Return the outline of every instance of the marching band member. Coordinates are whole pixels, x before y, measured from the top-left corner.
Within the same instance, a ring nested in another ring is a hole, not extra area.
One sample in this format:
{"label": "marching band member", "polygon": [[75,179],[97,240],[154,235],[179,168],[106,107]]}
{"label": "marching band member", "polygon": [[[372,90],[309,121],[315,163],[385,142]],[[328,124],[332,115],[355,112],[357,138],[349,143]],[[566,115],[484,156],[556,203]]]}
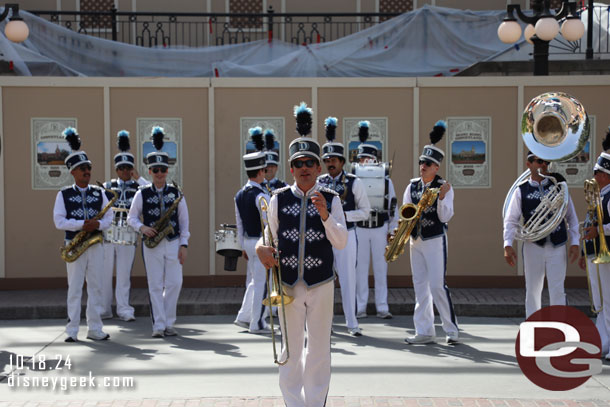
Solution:
{"label": "marching band member", "polygon": [[[396,196],[392,180],[387,175],[384,184],[386,198],[383,208],[372,208],[367,220],[356,222],[356,232],[358,247],[356,277],[357,318],[367,318],[366,310],[368,302],[369,290],[369,265],[372,259],[375,286],[375,301],[377,317],[383,319],[388,319],[392,318],[387,300],[387,263],[384,256],[386,245],[390,235],[398,224],[398,218],[395,210]],[[361,164],[377,164],[378,147],[372,144],[365,144],[369,134],[369,121],[360,121],[359,126],[359,136],[361,143],[358,149],[357,158]]]}
{"label": "marching band member", "polygon": [[[536,242],[523,242],[523,254],[526,294],[525,306],[526,318],[541,308],[541,297],[546,273],[550,301],[550,305],[566,305],[566,296],[564,288],[564,282],[566,274],[567,260],[565,245],[569,243],[569,255],[571,264],[579,258],[579,241],[580,237],[578,219],[570,196],[566,216],[557,229],[548,236]],[[516,265],[517,255],[512,246],[521,216],[525,223],[531,217],[541,200],[553,184],[548,178],[544,178],[540,174],[549,175],[548,168],[550,163],[538,157],[530,151],[527,156],[526,164],[531,173],[530,179],[523,182],[515,191],[511,198],[504,221],[503,237],[504,241],[504,258],[510,266]]]}
{"label": "marching band member", "polygon": [[[152,130],[153,144],[156,150],[147,155],[147,163],[152,180],[152,184],[140,188],[134,196],[128,216],[128,224],[150,239],[154,238],[162,231],[151,227],[158,221],[169,217],[169,223],[174,229],[151,248],[143,244],[143,254],[151,303],[152,337],[177,336],[175,328],[177,304],[182,285],[182,267],[187,257],[188,240],[190,236],[188,210],[185,198],[177,187],[168,185],[166,181],[169,167],[169,155],[162,151],[164,132],[161,127],[155,126]],[[141,215],[144,221],[139,221]]]}
{"label": "marching band member", "polygon": [[406,338],[406,342],[412,344],[432,343],[435,339],[434,316],[433,304],[436,305],[446,336],[446,343],[458,343],[458,326],[449,290],[444,279],[447,269],[447,224],[454,214],[453,204],[454,192],[450,185],[437,174],[445,153],[434,145],[441,139],[446,129],[446,122],[438,121],[430,134],[431,144],[425,146],[419,160],[420,177],[411,180],[405,191],[403,198],[403,205],[409,203],[418,204],[426,188],[440,188],[439,193],[434,203],[423,212],[411,235],[410,242],[410,258],[413,283],[416,299],[414,315],[415,336]]}
{"label": "marching band member", "polygon": [[264,197],[268,202],[269,196],[261,185],[265,178],[266,154],[262,151],[264,144],[262,130],[259,126],[248,129],[257,151],[242,156],[249,181],[238,191],[235,197],[235,210],[237,233],[247,264],[246,289],[240,310],[233,324],[248,329],[250,333],[267,333],[272,332],[263,317],[264,307],[262,301],[266,294],[266,273],[256,254],[255,247],[258,240],[262,235],[260,196]]}
{"label": "marching band member", "polygon": [[[114,296],[116,297],[116,309],[118,317],[124,321],[135,321],[134,308],[129,304],[131,271],[135,256],[137,239],[131,244],[119,244],[106,240],[109,236],[105,234],[104,249],[104,269],[101,286],[102,294],[102,319],[112,318],[112,308],[113,292],[112,287],[114,267],[116,263],[116,284]],[[127,216],[132,200],[140,185],[145,185],[149,182],[140,176],[137,180],[132,179],[132,173],[135,168],[135,158],[129,151],[130,147],[129,132],[122,130],[117,133],[117,143],[120,152],[114,156],[115,169],[118,177],[106,182],[104,188],[117,192],[119,197],[114,204],[114,220],[116,224],[124,224],[124,228],[129,228],[135,237],[135,231],[126,224]]]}
{"label": "marching band member", "polygon": [[264,134],[265,140],[266,155],[267,155],[266,159],[267,165],[265,169],[265,178],[262,185],[267,189],[269,195],[277,189],[287,186],[287,184],[281,180],[279,180],[276,176],[279,164],[279,154],[273,150],[275,146],[275,135],[271,129],[267,129]]}
{"label": "marching band member", "polygon": [[342,202],[348,233],[347,246],[341,250],[333,248],[335,269],[338,274],[341,287],[342,305],[349,334],[353,336],[361,336],[361,330],[358,325],[358,321],[356,317],[356,268],[357,244],[355,226],[355,222],[367,220],[369,216],[370,206],[363,184],[355,175],[346,173],[343,169],[345,163],[344,148],[341,143],[334,142],[337,123],[336,117],[328,117],[325,122],[327,143],[322,146],[322,158],[329,173],[317,179],[320,184],[337,192]]}
{"label": "marching band member", "polygon": [[[311,130],[311,109],[303,102],[294,109],[297,120],[297,131],[301,136],[291,142],[289,148],[291,172],[295,180],[294,185],[276,190],[270,201],[268,211],[268,228],[278,248],[282,274],[282,284],[287,295],[294,297],[294,301],[284,307],[288,332],[281,317],[282,340],[287,342],[291,352],[286,364],[279,367],[280,385],[286,407],[324,406],[327,397],[331,372],[330,337],[333,314],[334,296],[333,248],[342,249],[347,245],[347,232],[341,202],[336,193],[315,182],[321,172],[319,143],[307,136]],[[266,269],[279,264],[273,254],[277,252],[273,247],[262,245],[262,238],[257,245],[257,254]],[[307,348],[304,352],[305,333],[307,337]],[[286,345],[281,359],[286,359]]]}
{"label": "marching band member", "polygon": [[[112,213],[108,210],[100,220],[93,219],[107,206],[109,201],[101,188],[89,184],[92,165],[85,152],[80,150],[81,142],[75,128],[69,128],[64,129],[63,134],[72,151],[64,161],[74,179],[75,183],[59,191],[56,197],[53,214],[54,223],[57,229],[65,231],[65,244],[67,245],[81,230],[89,232],[108,229],[112,220]],[[67,300],[68,320],[65,342],[76,342],[79,329],[81,309],[81,299],[84,282],[87,281],[87,301],[86,314],[88,329],[87,338],[95,340],[105,340],[109,338],[108,334],[103,331],[103,325],[100,314],[101,308],[101,290],[100,285],[103,262],[103,245],[93,244],[75,260],[67,263],[68,291]]]}
{"label": "marching band member", "polygon": [[[590,272],[588,276],[590,284],[590,288],[594,306],[597,310],[601,309],[596,318],[596,326],[600,334],[602,346],[602,354],[606,360],[610,360],[610,351],[609,347],[610,331],[610,264],[593,264],[596,254],[592,244],[595,240],[595,247],[599,251],[600,245],[598,225],[584,229],[588,258],[581,257],[579,264],[584,271],[585,267],[584,261],[587,261]],[[610,155],[606,152],[610,147],[610,129],[607,133],[603,143],[603,151],[600,155],[594,167],[594,177],[599,186],[603,217],[603,227],[606,242],[610,242]],[[596,271],[599,267],[599,279]],[[600,297],[600,284],[601,286],[601,298]]]}

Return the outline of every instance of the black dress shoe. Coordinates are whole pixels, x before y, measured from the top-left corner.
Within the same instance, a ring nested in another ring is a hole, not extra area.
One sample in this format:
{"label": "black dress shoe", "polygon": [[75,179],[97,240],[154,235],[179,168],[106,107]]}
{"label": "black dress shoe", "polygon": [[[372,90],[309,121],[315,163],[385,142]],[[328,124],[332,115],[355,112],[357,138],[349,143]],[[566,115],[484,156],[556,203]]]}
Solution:
{"label": "black dress shoe", "polygon": [[77,342],[77,339],[73,337],[69,336],[63,341],[69,343]]}

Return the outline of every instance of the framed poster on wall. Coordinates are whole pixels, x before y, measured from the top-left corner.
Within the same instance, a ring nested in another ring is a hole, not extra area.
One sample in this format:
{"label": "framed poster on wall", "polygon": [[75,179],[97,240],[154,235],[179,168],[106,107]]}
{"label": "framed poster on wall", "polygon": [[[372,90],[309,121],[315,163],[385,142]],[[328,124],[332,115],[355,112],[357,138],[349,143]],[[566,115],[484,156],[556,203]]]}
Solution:
{"label": "framed poster on wall", "polygon": [[146,155],[156,150],[153,145],[151,136],[153,127],[158,126],[164,128],[164,144],[161,151],[168,153],[169,157],[169,172],[167,178],[167,183],[177,182],[179,186],[182,186],[182,118],[137,118],[137,160],[139,173],[150,181],[150,177],[146,163]]}
{"label": "framed poster on wall", "polygon": [[491,170],[492,166],[491,149],[491,117],[448,117],[447,122],[447,142],[448,148],[445,159],[447,163],[447,175],[449,183],[456,188],[491,188]]}
{"label": "framed poster on wall", "polygon": [[582,188],[586,179],[593,177],[593,168],[597,159],[596,150],[596,146],[600,146],[605,135],[601,135],[599,139],[595,138],[596,132],[596,123],[595,116],[589,116],[590,124],[590,137],[583,150],[578,155],[567,161],[552,163],[550,170],[552,172],[558,172],[565,177],[569,187],[578,187]]}
{"label": "framed poster on wall", "polygon": [[[32,174],[32,188],[35,190],[57,190],[72,183],[73,179],[64,162],[65,158],[72,152],[68,143],[64,138],[63,131],[68,127],[72,127],[77,128],[77,118],[31,118]],[[86,151],[86,144],[83,142],[82,149]]]}

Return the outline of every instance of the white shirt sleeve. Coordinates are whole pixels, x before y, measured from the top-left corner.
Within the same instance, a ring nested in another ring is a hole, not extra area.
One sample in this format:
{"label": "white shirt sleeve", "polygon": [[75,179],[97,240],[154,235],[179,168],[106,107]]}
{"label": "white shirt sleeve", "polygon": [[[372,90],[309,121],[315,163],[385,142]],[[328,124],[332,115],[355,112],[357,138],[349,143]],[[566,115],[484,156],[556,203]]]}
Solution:
{"label": "white shirt sleeve", "polygon": [[569,200],[566,214],[565,218],[568,228],[568,238],[570,246],[580,245],[580,238],[579,223],[578,219],[573,202],[569,195]]}
{"label": "white shirt sleeve", "polygon": [[145,177],[140,176],[136,181],[140,186],[144,186],[150,184],[151,182],[144,178]]}
{"label": "white shirt sleeve", "polygon": [[[608,224],[603,224],[604,235],[610,235],[610,223],[606,223]],[[607,206],[607,210],[610,211],[610,199]]]}
{"label": "white shirt sleeve", "polygon": [[454,208],[453,204],[454,198],[454,190],[452,186],[445,195],[444,199],[438,199],[437,208],[437,213],[440,221],[444,223],[448,223],[454,214]]}
{"label": "white shirt sleeve", "polygon": [[243,249],[244,245],[244,232],[243,225],[239,211],[239,209],[235,200],[234,199],[235,214],[237,233],[240,245]]}
{"label": "white shirt sleeve", "polygon": [[339,196],[334,196],[331,205],[331,211],[326,221],[322,221],[326,231],[329,240],[334,248],[341,250],[347,245],[348,234],[341,202]]}
{"label": "white shirt sleeve", "polygon": [[362,182],[360,179],[356,178],[353,183],[352,190],[355,199],[356,209],[354,210],[344,212],[347,221],[351,222],[355,222],[367,220],[369,218],[371,207]]}
{"label": "white shirt sleeve", "polygon": [[521,191],[518,187],[514,192],[509,203],[505,218],[504,218],[503,222],[504,232],[503,230],[504,247],[512,246],[516,233],[518,227],[520,227],[520,220],[522,215],[521,200]]}
{"label": "white shirt sleeve", "polygon": [[412,203],[411,194],[410,189],[411,191],[411,183],[409,183],[403,195],[402,205],[400,206],[410,203]]}
{"label": "white shirt sleeve", "polygon": [[188,209],[185,196],[182,196],[181,200],[178,204],[177,213],[178,211],[178,219],[180,231],[180,245],[188,245],[188,241],[190,237],[189,226],[189,218]]}
{"label": "white shirt sleeve", "polygon": [[[112,222],[113,218],[113,213],[112,208],[109,208],[102,218],[99,221],[99,225],[98,230],[102,230],[101,231],[105,230],[109,228]],[[102,208],[104,208],[109,202],[109,201],[105,193],[102,190],[102,197],[103,199],[102,204]]]}
{"label": "white shirt sleeve", "polygon": [[134,196],[130,209],[128,216],[127,222],[134,230],[139,231],[143,224],[140,220],[140,217],[142,213],[142,195],[139,189]]}
{"label": "white shirt sleeve", "polygon": [[56,228],[60,230],[73,231],[77,231],[81,230],[84,224],[84,220],[67,219],[67,214],[63,198],[62,192],[60,190],[56,197],[53,213],[53,217]]}
{"label": "white shirt sleeve", "polygon": [[[394,216],[392,216],[389,220],[389,226],[388,233],[393,233],[393,232],[398,226],[399,214],[398,216],[399,208],[397,207],[394,212]],[[389,194],[388,199],[389,197],[389,201],[391,204],[392,199],[397,197],[396,196],[396,195],[392,180],[390,178],[389,183]]]}

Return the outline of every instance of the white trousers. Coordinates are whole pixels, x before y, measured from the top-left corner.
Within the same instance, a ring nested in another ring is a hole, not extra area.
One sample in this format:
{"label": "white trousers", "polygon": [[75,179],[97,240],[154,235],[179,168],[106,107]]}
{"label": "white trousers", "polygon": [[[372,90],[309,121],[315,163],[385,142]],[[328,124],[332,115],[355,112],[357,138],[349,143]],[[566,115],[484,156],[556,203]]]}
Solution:
{"label": "white trousers", "polygon": [[266,271],[256,254],[255,248],[258,238],[244,238],[244,249],[248,257],[247,267],[246,288],[242,304],[237,316],[237,320],[249,323],[249,330],[259,330],[267,326],[262,316],[265,308],[262,304],[263,299],[266,295]]}
{"label": "white trousers", "polygon": [[346,247],[340,250],[333,247],[334,263],[334,267],[337,272],[340,281],[342,301],[342,305],[347,327],[349,329],[358,327],[358,322],[356,318],[356,265],[357,245],[355,228],[351,228],[348,232],[348,239]]}
{"label": "white trousers", "polygon": [[564,282],[566,274],[567,258],[566,249],[565,245],[554,247],[549,241],[542,247],[534,243],[528,242],[524,242],[523,247],[523,254],[526,294],[525,306],[526,310],[526,320],[532,314],[541,308],[541,298],[544,285],[544,279],[546,274],[550,305],[566,305],[566,297],[564,287]]}
{"label": "white trousers", "polygon": [[[333,280],[316,287],[308,289],[303,281],[299,281],[293,288],[284,286],[286,294],[294,297],[294,301],[285,307],[287,331],[282,318],[279,318],[283,334],[288,331],[287,335],[282,334],[283,348],[281,360],[287,359],[285,341],[288,341],[290,356],[287,363],[283,366],[279,366],[279,382],[286,407],[321,407],[325,405],[330,381],[331,369],[331,362],[330,339],[333,313],[334,295],[334,285]],[[305,348],[305,335],[307,335],[307,345]],[[282,312],[281,308],[278,313]]]}
{"label": "white trousers", "polygon": [[443,329],[446,333],[458,332],[458,326],[449,290],[445,282],[445,278],[447,262],[447,241],[446,235],[426,240],[410,238],[410,257],[413,283],[416,299],[416,303],[414,311],[414,323],[416,334],[435,336],[433,304],[435,305],[439,313]]}
{"label": "white trousers", "polygon": [[87,298],[86,316],[88,329],[94,331],[101,331],[103,327],[101,316],[101,282],[103,263],[103,249],[102,244],[95,244],[87,249],[77,260],[71,263],[66,263],[68,282],[67,305],[68,317],[69,321],[66,327],[67,336],[76,337],[79,330],[81,311],[81,301],[84,283],[87,282]]}
{"label": "white trousers", "polygon": [[387,264],[384,255],[387,242],[388,226],[387,221],[384,225],[378,228],[364,228],[356,227],[357,242],[356,289],[357,313],[366,312],[369,293],[369,264],[372,257],[373,270],[375,287],[375,303],[377,313],[389,312],[387,298]]}
{"label": "white trousers", "polygon": [[103,315],[112,315],[112,309],[113,291],[112,286],[114,270],[116,264],[116,284],[114,296],[116,297],[116,311],[118,316],[122,318],[130,317],[134,317],[134,308],[129,304],[131,272],[135,256],[136,245],[122,245],[108,242],[104,242],[104,265],[102,281],[102,307]]}
{"label": "white trousers", "polygon": [[[595,309],[599,309],[603,306],[602,311],[596,315],[596,326],[600,334],[602,345],[602,357],[610,352],[609,341],[610,333],[608,329],[610,326],[610,264],[603,264],[597,265],[592,262],[595,258],[591,256],[587,258],[591,291],[592,296]],[[603,305],[600,296],[600,284],[602,289]],[[599,265],[599,279],[598,277],[597,268]]]}
{"label": "white trousers", "polygon": [[143,255],[146,271],[149,292],[153,330],[163,330],[168,327],[173,327],[176,321],[177,304],[182,285],[183,278],[182,273],[182,266],[179,262],[178,258],[179,244],[179,239],[175,239],[171,241],[163,239],[155,248],[151,249],[143,245]]}

